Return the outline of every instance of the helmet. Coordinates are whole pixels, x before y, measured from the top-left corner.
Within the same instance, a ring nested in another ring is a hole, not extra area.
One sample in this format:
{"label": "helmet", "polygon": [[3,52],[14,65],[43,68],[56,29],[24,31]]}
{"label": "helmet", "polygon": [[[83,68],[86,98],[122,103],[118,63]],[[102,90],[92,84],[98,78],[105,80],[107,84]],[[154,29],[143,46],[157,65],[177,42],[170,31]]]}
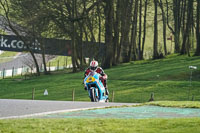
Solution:
{"label": "helmet", "polygon": [[90,69],[92,70],[96,70],[98,66],[98,62],[94,60],[90,62]]}

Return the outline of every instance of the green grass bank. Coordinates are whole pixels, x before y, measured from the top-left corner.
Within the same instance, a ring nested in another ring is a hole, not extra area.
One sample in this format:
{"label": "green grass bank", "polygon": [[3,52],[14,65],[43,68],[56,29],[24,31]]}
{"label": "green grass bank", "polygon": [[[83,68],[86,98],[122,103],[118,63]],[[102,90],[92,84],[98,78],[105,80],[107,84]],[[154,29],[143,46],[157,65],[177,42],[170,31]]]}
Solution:
{"label": "green grass bank", "polygon": [[[110,99],[112,99],[112,92],[114,92],[114,102],[146,102],[149,100],[152,93],[154,94],[154,101],[186,101],[190,100],[199,101],[200,99],[200,57],[191,57],[174,55],[170,55],[163,59],[157,60],[150,60],[138,61],[122,64],[109,69],[104,70],[108,75],[108,85],[110,92]],[[72,90],[75,90],[75,101],[89,101],[88,94],[83,88],[83,76],[84,72],[72,73],[68,70],[64,70],[53,73],[49,75],[43,75],[39,77],[31,77],[25,81],[24,77],[18,77],[3,79],[0,80],[0,98],[19,99],[32,99],[32,89],[35,88],[35,100],[65,100],[69,101],[72,100]],[[192,65],[193,66],[197,66],[198,70],[192,70],[188,67]],[[43,95],[45,89],[47,89],[49,94],[47,97]],[[192,73],[192,79],[190,83],[190,81],[191,71]]]}

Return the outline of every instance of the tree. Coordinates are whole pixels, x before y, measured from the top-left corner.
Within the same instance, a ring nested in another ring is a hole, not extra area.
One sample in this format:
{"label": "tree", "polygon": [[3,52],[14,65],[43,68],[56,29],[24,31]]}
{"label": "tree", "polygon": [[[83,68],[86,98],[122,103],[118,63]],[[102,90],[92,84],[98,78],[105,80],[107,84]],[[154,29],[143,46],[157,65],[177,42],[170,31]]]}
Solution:
{"label": "tree", "polygon": [[[18,38],[24,42],[24,44],[27,48],[27,49],[30,53],[33,59],[35,64],[36,70],[38,76],[40,75],[39,66],[36,58],[32,49],[31,48],[31,44],[28,42],[31,40],[27,40],[27,36],[28,37],[34,38],[32,39],[35,40],[34,31],[31,31],[29,28],[20,26],[16,24],[13,24],[10,19],[12,14],[11,15],[11,10],[12,8],[13,10],[13,6],[11,9],[12,4],[13,1],[10,1],[10,3],[6,0],[2,1],[0,1],[0,4],[4,11],[6,20],[9,28],[13,31]],[[30,14],[34,12],[27,12],[27,16],[32,17],[32,15],[33,14]],[[20,1],[19,3],[15,3],[17,4],[21,4]],[[28,9],[25,6],[23,7],[26,9]],[[31,25],[32,28],[35,26]],[[11,6],[10,4],[11,2]],[[28,6],[27,4],[26,6]]]}
{"label": "tree", "polygon": [[138,11],[138,0],[135,0],[135,4],[133,17],[132,24],[131,36],[131,40],[129,48],[129,61],[134,60],[138,59],[137,58],[136,44],[137,36],[137,25]]}
{"label": "tree", "polygon": [[193,12],[192,14],[193,10],[193,0],[189,0],[191,1],[188,1],[187,17],[187,21],[186,28],[184,32],[183,41],[181,50],[181,54],[189,54],[189,35],[191,31],[193,18]]}
{"label": "tree", "polygon": [[161,9],[162,13],[163,27],[163,36],[164,50],[166,56],[167,54],[167,50],[166,37],[166,17],[165,12],[163,8],[163,4],[162,0],[160,0],[159,5]]}
{"label": "tree", "polygon": [[125,7],[122,8],[121,27],[121,41],[120,41],[122,48],[122,58],[124,63],[127,62],[129,62],[129,58],[128,55],[130,42],[129,37],[131,23],[132,11],[133,0],[125,0],[122,5]]}
{"label": "tree", "polygon": [[199,16],[200,12],[200,1],[198,0],[197,1],[197,9],[196,16],[197,14],[196,21],[196,41],[197,39],[196,44],[196,48],[197,46],[195,54],[196,55],[200,56],[200,14]]}
{"label": "tree", "polygon": [[75,31],[76,33],[75,29],[76,31],[75,26],[75,20],[74,22],[75,16],[75,12],[76,0],[73,0],[72,5],[72,22],[71,20],[72,34],[71,38],[72,42],[71,44],[72,52],[72,58],[73,72],[76,72],[77,71],[76,64],[77,66],[76,61],[77,56],[76,52],[76,48],[75,37]]}
{"label": "tree", "polygon": [[103,67],[106,68],[110,68],[112,66],[113,54],[113,34],[112,36],[113,28],[113,10],[114,12],[113,7],[113,0],[108,0],[110,1],[104,0],[105,6],[104,12],[105,14],[105,43],[106,47],[105,52],[106,50],[105,56],[103,62]]}
{"label": "tree", "polygon": [[174,23],[175,31],[174,29],[175,43],[175,51],[176,53],[180,52],[180,35],[181,21],[181,16],[180,14],[181,6],[180,2],[181,4],[181,0],[173,0],[173,11],[174,19]]}
{"label": "tree", "polygon": [[78,49],[83,47],[83,38],[85,37],[86,42],[87,41],[91,41],[95,42],[96,39],[95,39],[93,31],[93,26],[90,17],[90,11],[91,11],[103,1],[101,0],[96,0],[98,1],[92,3],[85,0],[81,1],[69,1],[71,0],[57,1],[56,3],[52,0],[44,0],[43,3],[45,5],[46,17],[51,19],[51,21],[55,26],[55,31],[60,31],[56,34],[63,38],[72,40],[71,46],[72,52],[72,56],[73,72],[77,72],[77,68],[81,68],[82,70],[82,67],[80,67],[80,62],[82,66],[83,64],[83,53],[79,51],[81,50],[80,49]]}
{"label": "tree", "polygon": [[[102,34],[102,25],[101,27],[102,23],[102,13],[101,4],[100,2],[97,6],[97,10],[98,20],[98,31],[99,29],[98,34],[98,42],[100,47],[101,43],[102,39],[101,40],[102,36],[101,38]],[[113,47],[113,49],[113,54],[115,51]],[[98,52],[100,55],[100,50]],[[115,59],[114,55],[113,58],[114,59]],[[99,58],[99,55],[98,56]],[[113,61],[114,61],[114,60],[113,59]]]}
{"label": "tree", "polygon": [[138,45],[138,56],[140,61],[141,57],[141,43],[142,29],[142,0],[140,0],[140,2],[139,6],[140,4],[139,8],[140,6],[139,11],[139,33],[138,38],[139,36]]}
{"label": "tree", "polygon": [[114,27],[112,28],[114,28],[114,32],[113,45],[113,65],[117,65],[118,60],[120,60],[117,58],[120,58],[120,54],[119,50],[120,51],[119,37],[120,29],[119,31],[120,27],[120,19],[121,13],[120,15],[121,4],[121,0],[117,0],[115,12],[115,15],[113,23]]}
{"label": "tree", "polygon": [[181,0],[173,0],[172,6],[174,7],[172,9],[173,13],[174,29],[170,26],[169,21],[169,5],[168,7],[169,3],[168,0],[166,0],[167,10],[167,25],[168,27],[171,31],[174,36],[175,44],[175,53],[179,53],[180,51],[180,33],[181,29],[180,31],[181,27],[181,13],[180,13],[182,8],[181,7]]}
{"label": "tree", "polygon": [[[199,13],[197,15],[197,21],[193,22],[195,18],[190,18],[189,16],[193,17],[192,7],[189,7],[191,1],[183,0],[166,0],[164,3],[163,0],[146,1],[138,0],[84,0],[80,1],[76,0],[71,1],[71,0],[47,0],[39,1],[41,0],[10,0],[14,3],[21,4],[22,9],[15,10],[16,15],[19,18],[12,16],[19,24],[23,24],[32,34],[32,38],[46,37],[66,39],[71,41],[73,71],[83,70],[85,64],[84,59],[84,54],[93,51],[94,54],[89,57],[94,58],[101,62],[104,68],[109,68],[113,65],[116,65],[123,62],[127,62],[134,60],[144,59],[145,45],[146,45],[145,41],[149,34],[147,34],[151,31],[146,28],[154,28],[154,35],[153,53],[153,58],[155,59],[160,58],[162,53],[158,52],[159,39],[158,32],[160,18],[159,14],[162,16],[163,28],[163,35],[164,53],[167,54],[167,48],[166,39],[167,29],[168,27],[174,36],[175,44],[174,48],[176,53],[184,50],[189,53],[189,38],[193,28],[191,27],[196,27],[197,49],[196,54],[200,52],[199,39]],[[99,50],[95,45],[91,45],[97,41],[101,46],[101,42],[105,42],[105,54],[102,60],[100,56]],[[88,48],[85,44],[85,41],[92,42]],[[154,21],[151,20],[151,15],[154,14]],[[44,56],[45,52],[45,47],[41,47],[43,50]],[[151,8],[155,8],[155,15],[154,10],[150,10]],[[196,12],[200,12],[198,7]],[[197,5],[199,6],[199,1],[197,1]],[[46,59],[43,57],[44,63]],[[165,9],[165,2],[167,6]],[[25,20],[21,21],[23,17]],[[159,6],[161,10],[158,10]]]}
{"label": "tree", "polygon": [[143,31],[143,39],[142,44],[141,57],[140,59],[144,59],[143,54],[144,56],[144,47],[146,36],[146,22],[147,10],[148,0],[145,1],[145,5],[144,18]]}
{"label": "tree", "polygon": [[186,24],[185,23],[186,19],[185,21],[187,9],[187,0],[183,0],[182,3],[182,14],[181,12],[182,20],[181,18],[182,22],[182,28],[181,26],[182,38],[184,35]]}
{"label": "tree", "polygon": [[157,8],[158,0],[154,0],[154,6],[155,10],[154,19],[154,37],[153,52],[153,59],[158,59],[159,58],[158,49],[158,31],[157,16]]}

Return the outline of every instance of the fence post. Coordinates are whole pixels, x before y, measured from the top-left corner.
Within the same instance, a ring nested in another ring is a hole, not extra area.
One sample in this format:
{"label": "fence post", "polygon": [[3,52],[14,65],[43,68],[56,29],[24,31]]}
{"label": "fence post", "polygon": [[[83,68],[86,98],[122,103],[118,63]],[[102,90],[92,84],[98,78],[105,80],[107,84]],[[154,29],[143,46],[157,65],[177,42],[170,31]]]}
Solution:
{"label": "fence post", "polygon": [[67,67],[67,55],[66,57],[66,69]]}
{"label": "fence post", "polygon": [[59,70],[59,61],[58,59],[57,66],[57,70]]}
{"label": "fence post", "polygon": [[35,88],[33,88],[32,91],[32,100],[34,100],[35,94]]}
{"label": "fence post", "polygon": [[33,70],[31,66],[31,75],[34,73],[32,72]]}
{"label": "fence post", "polygon": [[12,69],[12,78],[14,75],[14,66]]}
{"label": "fence post", "polygon": [[21,71],[21,75],[22,77],[23,69],[23,65]]}
{"label": "fence post", "polygon": [[73,89],[72,92],[72,101],[76,100],[75,99],[75,89]]}
{"label": "fence post", "polygon": [[112,102],[114,102],[114,90],[112,90]]}
{"label": "fence post", "polygon": [[49,61],[49,73],[51,71],[50,68],[51,66]]}
{"label": "fence post", "polygon": [[5,77],[5,67],[3,70],[3,80]]}
{"label": "fence post", "polygon": [[194,95],[192,95],[192,101],[195,101]]}

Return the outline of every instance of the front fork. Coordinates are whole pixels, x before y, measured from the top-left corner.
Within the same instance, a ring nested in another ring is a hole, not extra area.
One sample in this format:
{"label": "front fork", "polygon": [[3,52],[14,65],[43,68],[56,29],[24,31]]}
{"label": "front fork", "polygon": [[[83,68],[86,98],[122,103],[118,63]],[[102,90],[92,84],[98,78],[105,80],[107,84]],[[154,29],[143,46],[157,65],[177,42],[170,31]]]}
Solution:
{"label": "front fork", "polygon": [[94,90],[96,97],[99,97],[98,89],[93,87],[92,87],[88,89],[89,96],[91,97],[91,92],[90,94],[91,89],[95,89]]}

